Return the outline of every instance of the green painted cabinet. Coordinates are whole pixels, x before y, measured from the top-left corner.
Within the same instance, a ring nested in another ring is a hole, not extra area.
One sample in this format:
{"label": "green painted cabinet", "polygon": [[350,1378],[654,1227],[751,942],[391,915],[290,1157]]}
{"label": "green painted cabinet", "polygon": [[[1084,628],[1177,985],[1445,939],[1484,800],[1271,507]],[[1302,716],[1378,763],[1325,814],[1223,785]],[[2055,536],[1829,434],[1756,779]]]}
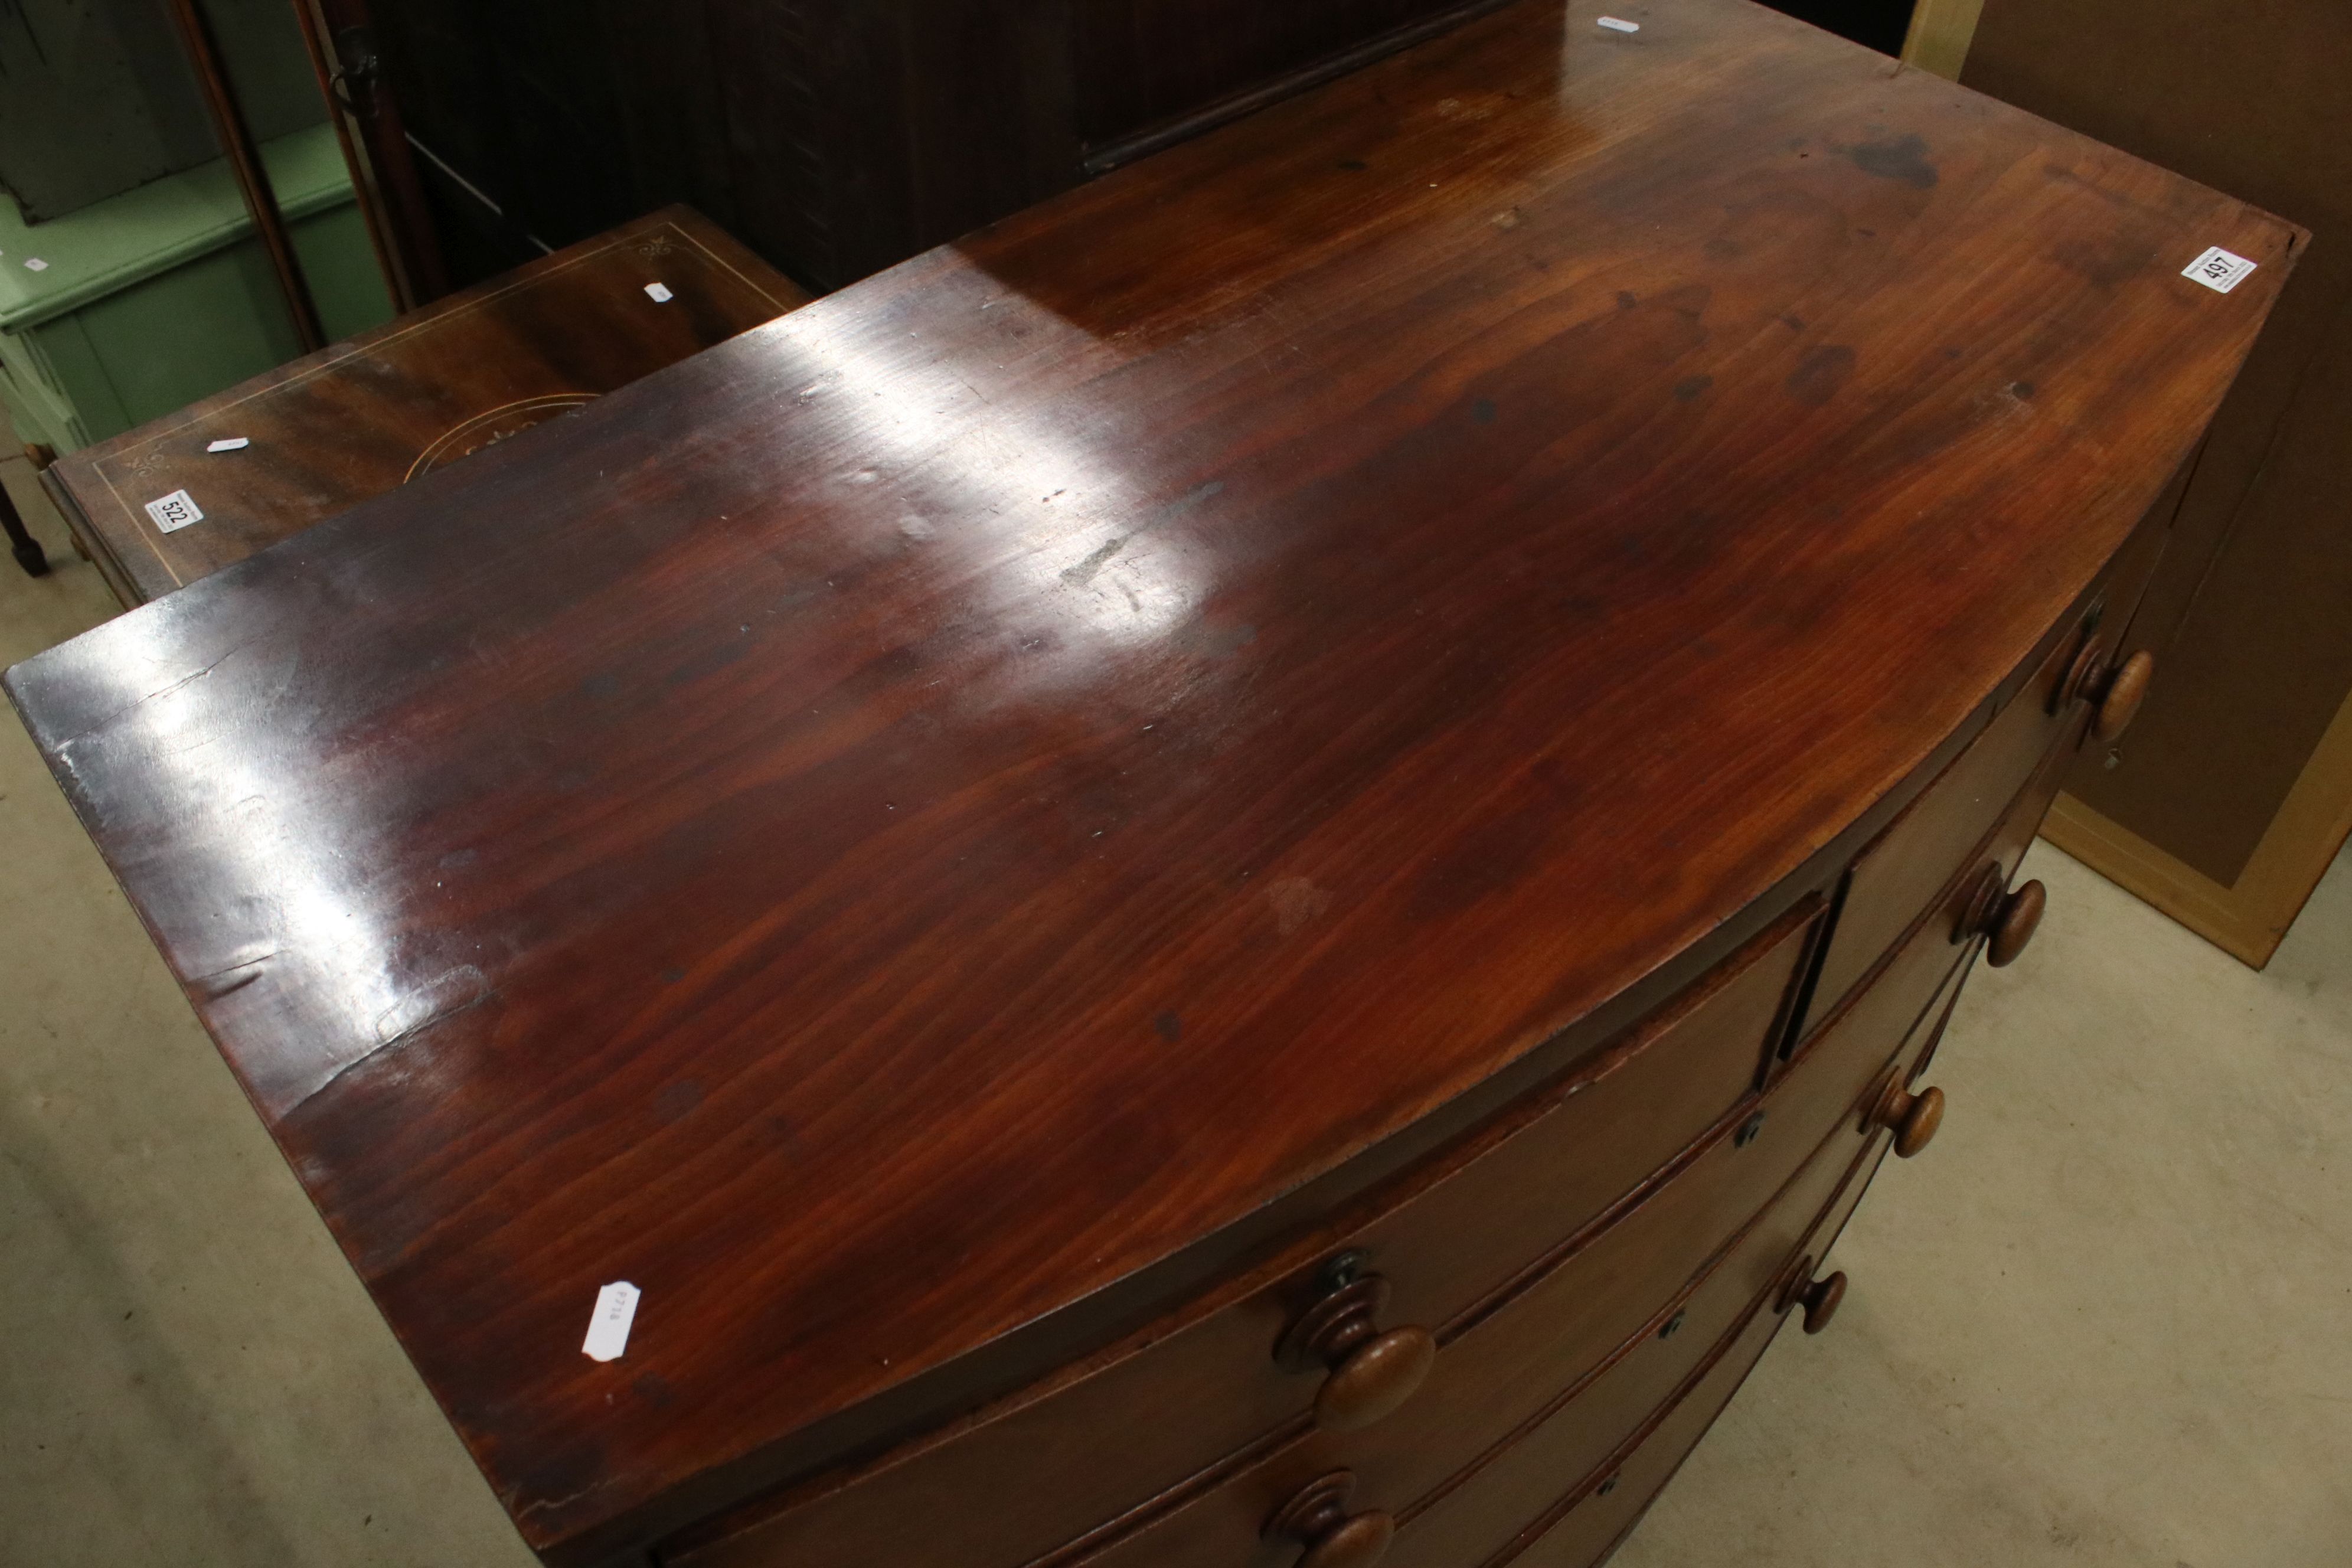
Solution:
{"label": "green painted cabinet", "polygon": [[[0,394],[24,438],[69,451],[163,415],[295,357],[300,352],[270,269],[226,162],[216,162],[158,180],[49,222],[27,226],[10,198],[0,193]],[[266,142],[262,154],[330,340],[343,338],[387,321],[394,312],[333,132],[322,124]]]}

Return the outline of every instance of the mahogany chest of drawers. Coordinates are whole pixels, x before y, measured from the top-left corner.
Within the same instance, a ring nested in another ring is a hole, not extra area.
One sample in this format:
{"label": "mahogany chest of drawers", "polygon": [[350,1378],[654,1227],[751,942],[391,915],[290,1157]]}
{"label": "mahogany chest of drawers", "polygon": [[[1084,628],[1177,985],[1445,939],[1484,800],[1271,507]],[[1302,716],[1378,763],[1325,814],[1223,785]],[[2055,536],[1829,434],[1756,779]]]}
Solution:
{"label": "mahogany chest of drawers", "polygon": [[[6,688],[253,1101],[524,1537],[550,1563],[967,1568],[1591,1564],[1624,1535],[1790,1316],[1825,1325],[1846,1287],[1822,1259],[1885,1154],[1926,1149],[1945,1110],[1929,1069],[1968,967],[2016,957],[2042,909],[2012,872],[2074,750],[2127,721],[2152,670],[2113,655],[2165,539],[2170,497],[2303,237],[2265,214],[1738,0],[1649,0],[1632,5],[1519,4],[867,280],[289,540],[9,672]],[[617,1281],[640,1292],[618,1356],[583,1354],[593,1306]],[[2227,293],[2183,274],[2211,247],[2254,264]]]}

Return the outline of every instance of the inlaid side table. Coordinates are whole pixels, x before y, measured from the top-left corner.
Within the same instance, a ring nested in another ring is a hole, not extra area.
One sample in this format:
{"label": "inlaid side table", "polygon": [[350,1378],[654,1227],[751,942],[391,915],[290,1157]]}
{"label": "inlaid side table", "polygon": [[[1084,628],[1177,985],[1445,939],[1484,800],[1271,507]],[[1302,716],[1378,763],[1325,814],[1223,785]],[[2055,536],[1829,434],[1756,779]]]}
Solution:
{"label": "inlaid side table", "polygon": [[[126,607],[146,602],[246,557],[383,492],[428,474],[799,307],[811,297],[698,214],[676,205],[566,249],[54,462],[41,478],[77,540]],[[28,540],[16,548],[19,562],[36,573],[38,546]]]}

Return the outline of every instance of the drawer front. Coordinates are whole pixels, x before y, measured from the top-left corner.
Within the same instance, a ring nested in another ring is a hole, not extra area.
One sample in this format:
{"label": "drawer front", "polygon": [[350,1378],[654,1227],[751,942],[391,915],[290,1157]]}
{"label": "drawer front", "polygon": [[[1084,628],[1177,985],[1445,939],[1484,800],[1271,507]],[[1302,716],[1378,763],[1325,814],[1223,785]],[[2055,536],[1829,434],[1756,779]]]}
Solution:
{"label": "drawer front", "polygon": [[1860,1039],[1900,1041],[1948,988],[1972,947],[1953,938],[1970,889],[1969,879],[1956,879],[1930,916],[1898,946],[1878,971],[1814,1032],[1822,1037],[1843,1034]]}
{"label": "drawer front", "polygon": [[1619,1463],[1587,1485],[1518,1542],[1507,1548],[1509,1561],[1531,1568],[1585,1568],[1602,1560],[1630,1529],[1716,1420],[1789,1317],[1774,1301],[1760,1302],[1743,1329],[1694,1387]]}
{"label": "drawer front", "polygon": [[[1787,1317],[1774,1299],[1761,1302],[1738,1336],[1693,1390],[1627,1457],[1603,1472],[1594,1472],[1493,1558],[1454,1558],[1461,1565],[1507,1560],[1521,1568],[1589,1568],[1607,1559],[1624,1540],[1728,1403]],[[1804,1239],[1803,1257],[1827,1258],[1888,1151],[1890,1140],[1882,1134],[1874,1138],[1825,1214]]]}
{"label": "drawer front", "polygon": [[[2054,754],[2025,789],[1990,837],[1964,865],[1963,872],[1947,889],[1932,915],[1864,994],[1897,994],[1917,983],[1904,973],[1906,968],[1915,975],[1934,965],[1936,951],[1962,953],[1964,961],[1972,958],[1978,944],[1962,928],[1979,881],[1997,870],[2003,886],[2010,885],[2073,763],[2072,752]],[[1913,1068],[1914,1078],[1927,1070],[1940,1038],[1940,1027]],[[1948,985],[1936,1005],[1937,1012],[1947,1016],[1958,991],[1956,984]]]}
{"label": "drawer front", "polygon": [[[1780,1218],[1760,1226],[1787,1253],[1862,1146],[1859,1106],[1882,1087],[1902,1043],[1901,1032],[1873,1037],[1847,1028],[1822,1038],[1772,1090],[1722,1122],[1690,1163],[1622,1214],[1573,1245],[1527,1286],[1445,1345],[1428,1384],[1384,1423],[1354,1434],[1308,1433],[1082,1559],[1087,1568],[1191,1568],[1202,1563],[1281,1568],[1298,1554],[1298,1544],[1264,1539],[1265,1522],[1318,1480],[1342,1470],[1355,1477],[1350,1507],[1409,1514],[1411,1503],[1477,1467],[1517,1433],[1542,1424],[1561,1391],[1597,1382],[1631,1362],[1625,1383],[1672,1387],[1710,1343],[1705,1332],[1660,1343],[1661,1357],[1636,1356],[1679,1303],[1720,1274],[1726,1289],[1754,1274],[1758,1256],[1726,1244],[1758,1233],[1742,1227],[1804,1170],[1822,1182]],[[1654,1397],[1603,1436],[1603,1452],[1658,1401]],[[1552,1470],[1539,1495],[1556,1495],[1561,1475]],[[1824,1144],[1839,1152],[1809,1164]],[[1732,1317],[1755,1290],[1730,1305]]]}
{"label": "drawer front", "polygon": [[1387,1563],[1389,1568],[1448,1568],[1482,1563],[1502,1549],[1559,1497],[1563,1478],[1592,1477],[1625,1439],[1660,1408],[1759,1301],[1786,1284],[1801,1247],[1842,1193],[1865,1180],[1886,1137],[1876,1132],[1867,1139],[1835,1132],[1777,1200],[1694,1287],[1662,1309],[1601,1372],[1510,1439],[1513,1446],[1409,1516]]}
{"label": "drawer front", "polygon": [[[2169,542],[2169,527],[2144,526],[2120,551],[2112,571],[2110,585],[2099,600],[2102,607],[2095,630],[2105,637],[2110,648],[2126,647],[2129,630]],[[2172,516],[2164,500],[2151,516]],[[2177,504],[2178,489],[2168,492],[2167,500]]]}
{"label": "drawer front", "polygon": [[[1777,1042],[1817,918],[1817,901],[1787,915],[1621,1042],[1522,1100],[1481,1133],[1430,1163],[1409,1194],[1361,1226],[1335,1236],[1308,1265],[1055,1384],[1009,1401],[829,1488],[814,1487],[721,1520],[671,1545],[664,1560],[690,1568],[870,1564],[877,1568],[1011,1568],[1099,1535],[1202,1472],[1276,1431],[1304,1427],[1324,1371],[1284,1371],[1274,1354],[1286,1330],[1315,1300],[1316,1263],[1342,1251],[1357,1252],[1391,1288],[1378,1325],[1423,1324],[1445,1337],[1457,1321],[1617,1205],[1750,1096]],[[1680,1271],[1633,1308],[1639,1316],[1663,1299],[1738,1222],[1727,1214],[1707,1245],[1676,1254]],[[1408,1423],[1426,1387],[1381,1424]]]}
{"label": "drawer front", "polygon": [[1974,952],[1977,934],[1968,929],[1968,917],[1980,883],[1996,867],[2004,887],[2011,882],[2072,763],[2072,753],[2062,750],[2046,759],[1989,835],[1971,853],[1954,858],[1955,870],[1924,919],[1821,1028],[1857,1027],[1874,1032],[1907,1029],[1941,991],[1958,965]]}
{"label": "drawer front", "polygon": [[2079,738],[2085,714],[2080,703],[2053,714],[2048,705],[2078,649],[2079,637],[2059,637],[2025,687],[1977,738],[1855,862],[1848,880],[1813,995],[1816,1009],[1827,1010],[1843,999],[1932,901],[2049,756]]}

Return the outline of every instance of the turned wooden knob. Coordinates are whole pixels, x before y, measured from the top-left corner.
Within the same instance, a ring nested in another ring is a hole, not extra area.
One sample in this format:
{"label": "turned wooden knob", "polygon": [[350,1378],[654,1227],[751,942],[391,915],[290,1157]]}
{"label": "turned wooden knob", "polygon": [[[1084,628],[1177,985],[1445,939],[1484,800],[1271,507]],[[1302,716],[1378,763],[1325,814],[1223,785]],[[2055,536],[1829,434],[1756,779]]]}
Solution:
{"label": "turned wooden knob", "polygon": [[2105,676],[2095,699],[2097,704],[2091,729],[2093,736],[2101,742],[2111,742],[2120,737],[2136,717],[2146,697],[2155,672],[2156,661],[2154,654],[2145,649],[2136,652]]}
{"label": "turned wooden knob", "polygon": [[1916,1156],[1930,1143],[1939,1129],[1946,1101],[1939,1089],[1930,1087],[1914,1093],[1906,1089],[1899,1076],[1890,1082],[1873,1117],[1874,1124],[1894,1131],[1893,1152],[1905,1160]]}
{"label": "turned wooden knob", "polygon": [[2015,962],[2029,945],[2046,910],[2047,891],[2038,880],[2030,880],[2013,890],[2007,888],[2007,878],[1997,862],[1987,867],[1980,876],[1953,937],[1958,942],[1981,934],[1987,939],[1987,963],[2002,968]]}
{"label": "turned wooden knob", "polygon": [[1384,1555],[1392,1542],[1396,1524],[1391,1514],[1375,1509],[1349,1514],[1345,1506],[1357,1480],[1351,1472],[1342,1470],[1327,1475],[1302,1489],[1270,1517],[1262,1530],[1265,1540],[1296,1542],[1306,1549],[1297,1561],[1297,1568],[1369,1568]]}
{"label": "turned wooden knob", "polygon": [[1302,1372],[1322,1366],[1328,1373],[1314,1401],[1316,1426],[1327,1431],[1350,1431],[1370,1425],[1397,1408],[1421,1385],[1432,1369],[1437,1348],[1433,1335],[1423,1327],[1405,1326],[1381,1331],[1376,1321],[1391,1292],[1388,1281],[1380,1275],[1356,1272],[1360,1259],[1350,1253],[1325,1268],[1326,1293],[1288,1328],[1276,1348],[1276,1358],[1286,1369]]}
{"label": "turned wooden knob", "polygon": [[2077,658],[2062,689],[2063,700],[2084,700],[2095,705],[2090,732],[2100,742],[2111,742],[2120,737],[2134,720],[2147,693],[2156,668],[2155,655],[2143,648],[2119,662],[2114,660],[2101,641],[2094,639]]}
{"label": "turned wooden knob", "polygon": [[1802,1330],[1809,1334],[1820,1333],[1829,1326],[1842,1304],[1848,1279],[1841,1270],[1817,1279],[1811,1276],[1816,1261],[1809,1256],[1801,1263],[1780,1304],[1783,1310],[1798,1307],[1803,1308]]}

